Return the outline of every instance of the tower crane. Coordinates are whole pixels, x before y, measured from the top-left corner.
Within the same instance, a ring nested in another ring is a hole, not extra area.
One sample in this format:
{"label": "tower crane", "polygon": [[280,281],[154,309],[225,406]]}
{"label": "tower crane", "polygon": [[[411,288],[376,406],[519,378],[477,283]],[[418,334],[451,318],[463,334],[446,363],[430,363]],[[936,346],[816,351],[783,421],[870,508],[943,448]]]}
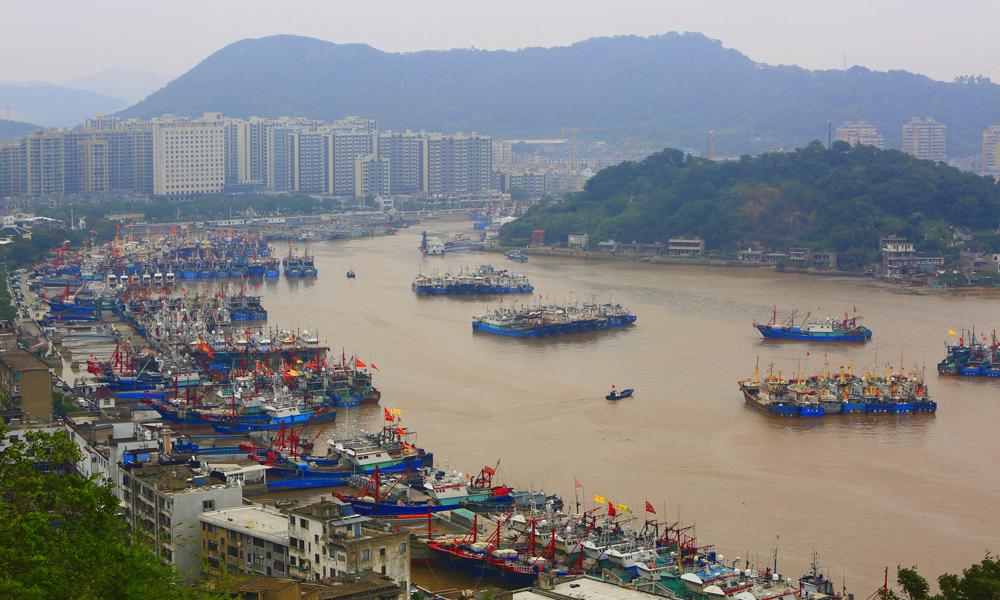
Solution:
{"label": "tower crane", "polygon": [[572,131],[572,167],[576,167],[576,131],[587,131],[610,130],[620,130],[625,128],[619,127],[614,128],[563,128],[561,132]]}

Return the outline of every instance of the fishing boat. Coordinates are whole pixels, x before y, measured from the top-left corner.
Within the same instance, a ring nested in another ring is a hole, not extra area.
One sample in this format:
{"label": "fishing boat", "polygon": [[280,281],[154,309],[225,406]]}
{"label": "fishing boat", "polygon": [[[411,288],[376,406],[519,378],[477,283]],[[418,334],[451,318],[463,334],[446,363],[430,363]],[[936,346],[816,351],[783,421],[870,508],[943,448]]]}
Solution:
{"label": "fishing boat", "polygon": [[354,272],[353,269],[348,269],[346,277],[352,279],[356,277]]}
{"label": "fishing boat", "polygon": [[607,400],[616,400],[631,397],[635,389],[630,388],[620,391],[622,392],[617,392],[614,385],[609,393],[605,396]]}
{"label": "fishing boat", "polygon": [[844,319],[830,317],[817,321],[809,321],[810,312],[806,315],[798,325],[795,324],[796,311],[779,324],[775,307],[772,317],[767,324],[760,324],[755,321],[753,325],[766,339],[783,339],[805,341],[832,341],[865,342],[871,339],[872,331],[863,326],[858,325],[858,321],[863,318],[856,314],[850,318],[846,312]]}
{"label": "fishing boat", "polygon": [[521,262],[524,262],[528,261],[528,257],[523,254],[522,252],[518,251],[509,251],[504,254],[509,259]]}

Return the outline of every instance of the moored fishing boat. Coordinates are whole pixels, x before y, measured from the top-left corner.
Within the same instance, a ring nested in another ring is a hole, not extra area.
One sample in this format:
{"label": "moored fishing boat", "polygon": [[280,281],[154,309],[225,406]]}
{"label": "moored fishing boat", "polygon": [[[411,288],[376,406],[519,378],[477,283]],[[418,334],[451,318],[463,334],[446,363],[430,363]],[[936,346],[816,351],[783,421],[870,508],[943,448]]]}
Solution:
{"label": "moored fishing boat", "polygon": [[845,312],[845,319],[839,319],[830,317],[819,321],[809,321],[808,313],[799,325],[795,324],[795,312],[782,322],[777,322],[776,307],[770,320],[767,324],[760,324],[755,321],[753,325],[766,339],[783,339],[805,341],[833,341],[864,342],[870,340],[872,336],[872,331],[857,323],[862,317],[858,316],[850,317]]}

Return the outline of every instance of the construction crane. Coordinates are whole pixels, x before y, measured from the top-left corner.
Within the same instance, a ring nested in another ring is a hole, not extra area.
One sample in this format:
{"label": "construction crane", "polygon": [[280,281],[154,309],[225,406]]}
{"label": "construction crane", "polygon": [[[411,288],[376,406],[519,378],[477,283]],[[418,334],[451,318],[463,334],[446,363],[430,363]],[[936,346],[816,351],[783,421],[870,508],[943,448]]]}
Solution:
{"label": "construction crane", "polygon": [[576,131],[581,131],[613,130],[620,130],[625,128],[620,127],[616,128],[563,128],[561,132],[572,131],[572,161],[571,166],[576,168]]}
{"label": "construction crane", "polygon": [[625,160],[628,161],[630,152],[630,146],[659,146],[664,148],[669,147],[676,147],[680,145],[678,142],[643,142],[631,143],[629,138],[627,136],[625,144]]}
{"label": "construction crane", "polygon": [[754,136],[758,133],[773,133],[773,131],[767,130],[760,131],[754,130],[732,130],[716,131],[714,126],[710,130],[700,132],[703,134],[708,134],[709,138],[710,152],[710,159],[714,160],[718,158],[725,159],[737,158],[733,156],[716,156],[715,151],[715,134],[750,134]]}

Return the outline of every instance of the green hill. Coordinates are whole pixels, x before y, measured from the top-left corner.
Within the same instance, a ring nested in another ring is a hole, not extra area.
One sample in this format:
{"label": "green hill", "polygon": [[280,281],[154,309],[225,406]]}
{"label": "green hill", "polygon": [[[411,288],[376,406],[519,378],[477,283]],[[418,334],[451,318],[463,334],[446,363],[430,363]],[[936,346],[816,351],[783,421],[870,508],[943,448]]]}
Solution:
{"label": "green hill", "polygon": [[362,44],[338,44],[305,37],[277,36],[239,41],[222,49],[141,102],[121,112],[121,116],[147,118],[167,113],[194,116],[213,110],[234,117],[293,115],[332,120],[354,115],[378,118],[382,129],[424,129],[448,132],[473,131],[504,137],[566,137],[561,128],[621,128],[609,131],[580,132],[579,139],[666,142],[708,153],[706,130],[756,130],[763,139],[754,143],[748,134],[717,135],[717,154],[753,154],[777,148],[803,146],[813,139],[826,139],[827,121],[866,120],[876,125],[890,147],[901,147],[902,126],[912,116],[932,116],[948,126],[948,156],[964,157],[981,151],[981,133],[987,126],[1000,124],[1000,87],[984,79],[949,84],[902,71],[875,72],[858,66],[848,70],[812,71],[793,66],[764,65],[699,33],[671,33],[659,36],[595,38],[564,47],[495,51],[464,49],[389,54]]}
{"label": "green hill", "polygon": [[665,242],[669,236],[698,235],[706,240],[706,248],[731,254],[751,246],[757,249],[785,251],[794,246],[837,251],[842,268],[861,268],[876,255],[878,236],[896,233],[918,243],[918,250],[958,253],[951,247],[951,226],[967,227],[980,232],[975,238],[980,248],[1000,252],[1000,236],[993,234],[1000,217],[1000,188],[992,178],[964,173],[955,168],[916,159],[902,152],[836,142],[830,150],[816,142],[794,152],[745,157],[733,162],[716,162],[684,155],[669,148],[638,163],[628,161],[601,171],[587,182],[585,190],[552,207],[534,207],[521,218],[503,227],[502,234],[506,240],[530,240],[532,230],[543,229],[549,242],[564,242],[571,231],[588,232],[593,244],[611,238],[620,241]]}
{"label": "green hill", "polygon": [[23,136],[28,135],[42,127],[28,123],[16,121],[0,119],[0,141],[14,141],[18,140]]}

